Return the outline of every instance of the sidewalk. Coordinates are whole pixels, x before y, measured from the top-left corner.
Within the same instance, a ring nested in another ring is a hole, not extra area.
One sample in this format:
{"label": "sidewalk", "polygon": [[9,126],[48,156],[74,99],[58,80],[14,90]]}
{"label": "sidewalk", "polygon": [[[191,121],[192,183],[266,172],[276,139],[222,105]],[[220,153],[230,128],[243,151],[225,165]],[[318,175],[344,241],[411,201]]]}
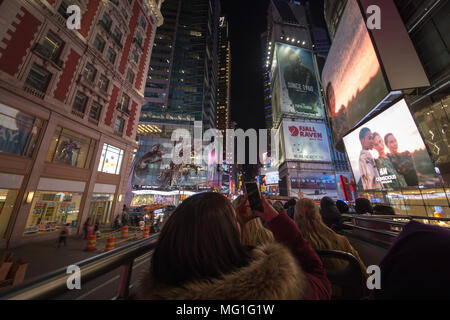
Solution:
{"label": "sidewalk", "polygon": [[[106,243],[106,239],[97,242],[96,251],[84,251],[87,241],[83,239],[81,235],[75,235],[67,237],[67,246],[62,245],[57,249],[58,239],[26,244],[15,248],[7,249],[0,249],[0,259],[6,251],[14,253],[14,259],[24,259],[29,263],[24,282],[34,278],[67,266],[103,253]],[[119,244],[115,246],[116,248],[134,242],[131,240]],[[116,242],[121,241],[119,233],[116,237]],[[129,232],[128,237],[132,238],[135,233]],[[142,239],[142,233],[138,233],[138,239]],[[103,233],[108,232],[105,229]]]}

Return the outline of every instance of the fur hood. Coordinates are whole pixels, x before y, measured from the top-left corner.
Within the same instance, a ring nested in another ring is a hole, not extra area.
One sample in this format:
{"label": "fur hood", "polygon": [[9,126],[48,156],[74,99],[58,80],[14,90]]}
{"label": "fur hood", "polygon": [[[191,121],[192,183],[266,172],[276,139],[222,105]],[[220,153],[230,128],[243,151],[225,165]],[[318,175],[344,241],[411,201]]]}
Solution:
{"label": "fur hood", "polygon": [[308,279],[288,248],[278,243],[274,242],[258,247],[252,251],[253,260],[248,265],[220,278],[210,279],[188,283],[180,287],[173,287],[158,283],[149,272],[141,279],[137,292],[136,299],[161,300],[277,300],[300,300],[306,298],[308,286]]}

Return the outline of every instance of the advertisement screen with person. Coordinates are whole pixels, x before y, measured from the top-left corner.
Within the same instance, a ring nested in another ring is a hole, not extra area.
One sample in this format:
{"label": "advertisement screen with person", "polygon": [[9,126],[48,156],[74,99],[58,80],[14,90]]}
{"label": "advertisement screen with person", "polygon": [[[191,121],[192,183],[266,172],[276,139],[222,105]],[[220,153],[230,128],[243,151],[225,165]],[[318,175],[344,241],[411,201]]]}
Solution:
{"label": "advertisement screen with person", "polygon": [[312,52],[304,49],[284,44],[276,43],[275,62],[274,75],[272,80],[274,84],[273,97],[273,102],[274,110],[283,114],[294,114],[300,116],[306,116],[312,118],[324,118],[324,111],[321,97],[319,84]]}
{"label": "advertisement screen with person", "polygon": [[362,190],[387,190],[421,186],[434,188],[439,181],[425,145],[404,98],[391,107],[349,134],[344,137],[344,142],[358,188]]}

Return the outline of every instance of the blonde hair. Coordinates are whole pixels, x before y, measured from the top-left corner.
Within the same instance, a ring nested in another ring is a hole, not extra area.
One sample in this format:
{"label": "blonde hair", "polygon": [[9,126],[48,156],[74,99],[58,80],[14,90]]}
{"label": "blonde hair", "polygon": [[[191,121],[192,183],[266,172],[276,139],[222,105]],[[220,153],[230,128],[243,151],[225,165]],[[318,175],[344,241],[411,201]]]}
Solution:
{"label": "blonde hair", "polygon": [[[262,245],[266,243],[275,241],[275,239],[272,232],[264,227],[259,217],[251,220],[246,223],[243,227],[241,241],[243,245],[254,246],[258,246]],[[237,211],[240,206],[244,203],[245,197],[241,195],[233,201],[233,208]]]}
{"label": "blonde hair", "polygon": [[[310,199],[303,198],[297,202],[295,208],[294,221],[300,229],[303,235],[310,243],[315,250],[334,250],[347,252],[355,256],[359,262],[364,275],[367,278],[366,267],[359,256],[358,252],[353,248],[347,238],[336,233],[334,231],[324,224],[318,208],[315,202]],[[339,259],[326,258],[322,260],[325,267],[331,269],[344,269],[348,263]]]}

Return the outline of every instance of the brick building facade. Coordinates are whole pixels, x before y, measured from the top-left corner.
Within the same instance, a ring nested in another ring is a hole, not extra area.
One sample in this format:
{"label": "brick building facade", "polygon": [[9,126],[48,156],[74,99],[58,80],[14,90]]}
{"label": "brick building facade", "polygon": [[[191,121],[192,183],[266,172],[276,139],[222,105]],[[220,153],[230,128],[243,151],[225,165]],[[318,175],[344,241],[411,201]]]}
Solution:
{"label": "brick building facade", "polygon": [[[40,0],[0,0],[0,247],[57,236],[57,229],[63,224],[70,224],[73,232],[80,232],[86,219],[108,225],[122,210],[123,199],[136,145],[135,135],[141,107],[144,102],[144,91],[156,28],[164,22],[160,10],[162,0]],[[73,31],[66,27],[69,5],[78,5],[81,13],[81,28]]]}

